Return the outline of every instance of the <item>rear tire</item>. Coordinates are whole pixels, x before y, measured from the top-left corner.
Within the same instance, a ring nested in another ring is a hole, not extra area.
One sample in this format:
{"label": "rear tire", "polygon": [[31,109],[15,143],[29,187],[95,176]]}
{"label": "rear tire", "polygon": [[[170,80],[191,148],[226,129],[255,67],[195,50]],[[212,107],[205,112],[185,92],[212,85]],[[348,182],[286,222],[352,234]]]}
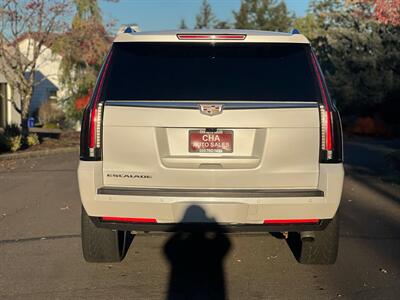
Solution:
{"label": "rear tire", "polygon": [[327,265],[334,264],[336,261],[338,253],[339,237],[339,218],[337,213],[336,215],[324,230],[320,231],[314,231],[315,239],[313,240],[306,239],[302,241],[299,233],[293,232],[289,233],[288,243],[299,263],[304,264],[316,264]]}
{"label": "rear tire", "polygon": [[96,227],[87,214],[84,208],[82,206],[81,221],[81,233],[82,247],[84,259],[88,262],[106,263],[107,262],[121,262],[125,256],[133,239],[133,236],[130,232],[113,230]]}

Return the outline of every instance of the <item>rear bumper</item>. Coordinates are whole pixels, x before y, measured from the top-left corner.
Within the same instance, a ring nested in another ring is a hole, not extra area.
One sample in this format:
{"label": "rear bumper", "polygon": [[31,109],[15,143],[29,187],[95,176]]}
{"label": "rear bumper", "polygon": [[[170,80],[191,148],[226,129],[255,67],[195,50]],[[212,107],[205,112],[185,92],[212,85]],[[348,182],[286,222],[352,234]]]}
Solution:
{"label": "rear bumper", "polygon": [[[94,221],[98,226],[103,227],[140,231],[171,231],[179,223],[211,224],[215,223],[222,224],[227,230],[242,231],[286,231],[317,230],[323,227],[327,220],[332,219],[336,213],[340,202],[344,173],[342,164],[321,164],[318,187],[311,189],[260,190],[252,189],[239,190],[235,189],[207,189],[203,190],[179,189],[121,188],[103,186],[102,175],[102,162],[93,162],[81,161],[78,170],[78,177],[81,199],[83,205],[89,216],[94,217]],[[99,217],[113,217],[136,218],[147,218],[156,219],[157,224],[139,224],[108,222],[101,222]],[[323,221],[316,224],[292,224],[276,225],[264,224],[264,220],[283,220],[309,219],[319,219]]]}

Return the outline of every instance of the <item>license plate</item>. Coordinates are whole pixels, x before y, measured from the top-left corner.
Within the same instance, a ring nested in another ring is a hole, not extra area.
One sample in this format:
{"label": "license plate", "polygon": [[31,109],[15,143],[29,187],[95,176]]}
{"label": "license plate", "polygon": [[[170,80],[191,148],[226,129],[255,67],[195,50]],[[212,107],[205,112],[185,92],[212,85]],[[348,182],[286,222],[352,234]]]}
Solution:
{"label": "license plate", "polygon": [[189,152],[206,153],[229,153],[233,152],[233,130],[221,130],[210,132],[203,130],[189,130]]}

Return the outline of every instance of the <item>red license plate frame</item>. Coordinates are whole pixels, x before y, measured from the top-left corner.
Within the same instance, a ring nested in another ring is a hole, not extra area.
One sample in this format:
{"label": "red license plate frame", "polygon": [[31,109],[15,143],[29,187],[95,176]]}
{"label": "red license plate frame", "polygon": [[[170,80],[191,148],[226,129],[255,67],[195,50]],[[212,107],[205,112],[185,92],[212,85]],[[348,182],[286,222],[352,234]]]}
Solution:
{"label": "red license plate frame", "polygon": [[188,147],[190,153],[232,153],[233,149],[234,135],[233,130],[217,130],[213,131],[201,130],[189,130],[188,135],[188,141],[189,139]]}

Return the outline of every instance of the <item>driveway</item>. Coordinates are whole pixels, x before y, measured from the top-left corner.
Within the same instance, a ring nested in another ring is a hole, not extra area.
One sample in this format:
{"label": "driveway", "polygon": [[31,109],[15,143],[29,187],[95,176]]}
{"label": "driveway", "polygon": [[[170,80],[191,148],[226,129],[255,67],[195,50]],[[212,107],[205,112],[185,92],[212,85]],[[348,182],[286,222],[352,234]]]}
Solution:
{"label": "driveway", "polygon": [[81,253],[80,230],[80,205],[76,175],[78,160],[77,154],[65,154],[33,159],[24,159],[0,162],[0,299],[67,299],[86,298],[109,299],[153,299],[178,298],[173,292],[174,287],[185,286],[185,290],[195,292],[203,299],[211,295],[205,294],[210,284],[219,288],[218,298],[245,299],[400,299],[400,186],[394,182],[398,174],[389,170],[383,155],[400,146],[398,141],[380,141],[368,139],[357,139],[346,142],[346,176],[341,208],[341,234],[339,258],[334,266],[304,266],[296,262],[285,241],[267,234],[239,234],[222,236],[213,243],[190,241],[186,243],[172,234],[141,234],[135,238],[125,260],[119,264],[89,264],[84,262]]}

